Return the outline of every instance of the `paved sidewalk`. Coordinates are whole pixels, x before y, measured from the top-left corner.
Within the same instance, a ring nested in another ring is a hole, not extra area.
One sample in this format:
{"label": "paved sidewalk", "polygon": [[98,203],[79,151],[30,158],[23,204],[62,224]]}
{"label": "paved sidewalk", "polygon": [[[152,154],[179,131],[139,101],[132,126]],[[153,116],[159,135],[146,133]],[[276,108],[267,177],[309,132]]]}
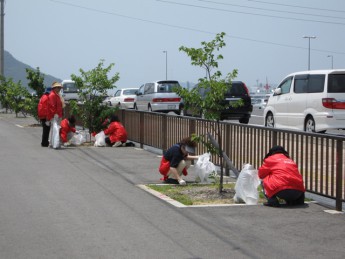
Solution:
{"label": "paved sidewalk", "polygon": [[[27,127],[36,122],[31,118],[16,118],[12,115],[0,114],[0,136],[2,140],[0,153],[0,258],[151,258],[345,258],[345,215],[315,203],[311,203],[306,206],[293,208],[271,208],[260,205],[248,206],[213,207],[189,207],[179,208],[137,187],[139,184],[160,183],[158,169],[160,158],[155,149],[148,151],[133,147],[118,148],[74,147],[57,150],[40,147],[41,127]],[[192,169],[187,180],[194,181]]]}

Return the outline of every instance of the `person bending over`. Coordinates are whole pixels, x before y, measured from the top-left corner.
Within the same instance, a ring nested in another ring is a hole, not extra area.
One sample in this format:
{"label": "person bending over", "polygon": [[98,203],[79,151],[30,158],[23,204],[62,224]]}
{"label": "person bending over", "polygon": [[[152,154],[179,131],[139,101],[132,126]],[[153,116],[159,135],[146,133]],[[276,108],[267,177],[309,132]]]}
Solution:
{"label": "person bending over", "polygon": [[182,174],[186,176],[188,174],[187,171],[191,164],[191,160],[198,159],[198,156],[195,156],[195,148],[197,144],[196,142],[192,141],[190,137],[188,137],[183,139],[178,143],[169,148],[163,155],[162,159],[160,164],[159,171],[164,177],[160,179],[163,180],[167,183],[171,183],[175,184],[186,185],[186,182],[181,178]]}
{"label": "person bending over", "polygon": [[110,119],[110,123],[107,129],[104,130],[104,134],[109,136],[105,138],[106,145],[114,147],[126,146],[127,138],[127,134],[126,130],[119,120],[117,115],[112,115]]}
{"label": "person bending over", "polygon": [[274,207],[279,207],[280,205],[278,198],[285,200],[287,205],[304,205],[305,189],[302,176],[300,173],[296,164],[289,156],[288,152],[281,146],[273,146],[265,157],[262,165],[258,171],[258,175],[262,182],[265,195],[268,200],[264,205]]}
{"label": "person bending over", "polygon": [[75,126],[76,120],[74,116],[72,115],[68,118],[66,118],[61,121],[60,136],[60,138],[64,146],[70,146],[70,141],[76,131]]}

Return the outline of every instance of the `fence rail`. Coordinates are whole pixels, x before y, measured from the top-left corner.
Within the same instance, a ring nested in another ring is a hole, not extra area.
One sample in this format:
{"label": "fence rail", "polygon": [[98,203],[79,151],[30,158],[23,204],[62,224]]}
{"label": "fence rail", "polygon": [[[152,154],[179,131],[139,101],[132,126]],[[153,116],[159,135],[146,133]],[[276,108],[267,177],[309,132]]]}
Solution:
{"label": "fence rail", "polygon": [[[263,158],[272,146],[277,145],[284,146],[288,151],[292,159],[296,162],[303,177],[307,191],[330,198],[335,199],[337,210],[342,211],[342,203],[345,199],[344,176],[344,160],[345,137],[322,134],[300,132],[275,129],[258,126],[220,122],[221,136],[221,145],[224,151],[233,163],[234,167],[240,171],[243,165],[247,163],[252,164],[256,169],[260,166]],[[172,145],[180,141],[181,139],[194,133],[198,135],[206,135],[209,131],[214,137],[216,131],[213,130],[215,126],[215,122],[196,118],[170,115],[166,114],[146,112],[142,112],[131,110],[118,110],[118,116],[126,128],[130,140],[140,143],[141,147],[145,145],[165,150]],[[199,144],[198,149],[199,154],[206,152],[206,148]],[[213,161],[216,165],[220,165],[220,157],[213,156]]]}

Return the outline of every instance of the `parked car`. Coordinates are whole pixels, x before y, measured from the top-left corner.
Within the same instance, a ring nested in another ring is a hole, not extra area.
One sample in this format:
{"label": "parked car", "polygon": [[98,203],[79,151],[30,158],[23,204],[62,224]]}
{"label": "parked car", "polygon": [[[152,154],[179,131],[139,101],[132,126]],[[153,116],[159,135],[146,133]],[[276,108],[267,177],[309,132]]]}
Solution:
{"label": "parked car", "polygon": [[180,114],[180,106],[181,98],[174,92],[174,88],[180,87],[179,81],[174,80],[159,80],[161,81],[156,81],[143,84],[139,89],[136,96],[134,103],[134,108],[138,110],[146,111],[161,112],[175,112],[176,114]]}
{"label": "parked car", "polygon": [[262,98],[253,98],[253,97],[251,98],[253,106],[253,108],[264,109],[266,107],[269,97],[269,95],[266,96]]}
{"label": "parked car", "polygon": [[134,103],[138,89],[139,88],[123,88],[125,89],[120,89],[116,91],[114,95],[107,98],[105,101],[108,105],[113,106],[117,106],[123,109],[133,109],[134,107]]}
{"label": "parked car", "polygon": [[[228,90],[223,97],[225,97],[224,102],[231,104],[237,103],[242,99],[242,105],[238,106],[230,106],[226,109],[221,112],[220,120],[239,120],[240,123],[248,124],[251,114],[253,110],[253,106],[251,102],[251,98],[247,87],[244,82],[240,81],[234,81],[228,86]],[[195,116],[200,117],[204,116],[201,113],[197,114],[193,114],[192,111],[187,109],[188,110],[184,110],[184,115],[189,116]],[[206,92],[203,87],[199,92],[202,97],[206,96]]]}
{"label": "parked car", "polygon": [[345,129],[345,69],[339,69],[337,70],[320,70],[297,72],[286,76],[275,90],[273,95],[269,99],[266,107],[264,111],[264,125],[268,127],[284,128],[298,130],[303,130],[309,132],[324,132],[330,129]]}

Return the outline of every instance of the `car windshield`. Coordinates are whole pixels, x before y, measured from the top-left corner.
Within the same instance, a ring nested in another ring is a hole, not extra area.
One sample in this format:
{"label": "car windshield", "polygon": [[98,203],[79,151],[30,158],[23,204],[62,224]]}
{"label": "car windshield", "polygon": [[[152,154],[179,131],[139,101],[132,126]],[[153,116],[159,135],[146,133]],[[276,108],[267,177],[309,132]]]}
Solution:
{"label": "car windshield", "polygon": [[74,82],[70,82],[72,83],[64,83],[63,86],[63,92],[66,93],[73,93],[77,92],[77,88]]}
{"label": "car windshield", "polygon": [[124,90],[123,93],[123,95],[135,95],[137,91],[137,89],[127,89],[129,90]]}
{"label": "car windshield", "polygon": [[158,86],[158,92],[164,92],[168,93],[173,92],[174,89],[180,86],[178,82],[166,82],[162,83],[159,83]]}

